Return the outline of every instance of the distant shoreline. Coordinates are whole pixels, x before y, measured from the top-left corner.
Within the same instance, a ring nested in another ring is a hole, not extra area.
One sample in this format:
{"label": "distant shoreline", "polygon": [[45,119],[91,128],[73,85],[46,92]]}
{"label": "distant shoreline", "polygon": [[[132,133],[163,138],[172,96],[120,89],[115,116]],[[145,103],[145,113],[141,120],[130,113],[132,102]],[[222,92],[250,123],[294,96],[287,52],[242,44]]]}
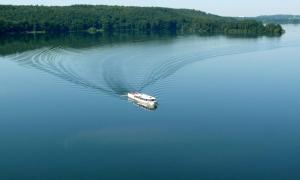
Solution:
{"label": "distant shoreline", "polygon": [[264,22],[265,23],[270,23],[287,24],[300,24],[300,15],[268,15],[270,16],[265,15],[264,16],[260,16],[256,17],[256,19]]}

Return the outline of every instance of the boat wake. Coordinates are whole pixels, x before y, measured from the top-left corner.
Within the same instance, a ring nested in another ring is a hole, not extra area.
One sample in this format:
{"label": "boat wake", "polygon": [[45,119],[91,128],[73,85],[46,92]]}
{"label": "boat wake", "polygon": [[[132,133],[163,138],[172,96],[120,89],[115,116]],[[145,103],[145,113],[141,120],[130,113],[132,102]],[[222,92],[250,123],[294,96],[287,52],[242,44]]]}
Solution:
{"label": "boat wake", "polygon": [[164,44],[160,42],[145,42],[115,46],[88,48],[90,49],[79,49],[60,47],[47,47],[35,50],[7,56],[5,58],[13,61],[23,66],[34,68],[53,75],[71,83],[92,91],[99,92],[114,96],[121,97],[129,92],[138,91],[147,91],[148,88],[155,84],[156,89],[153,89],[148,93],[156,96],[160,94],[164,89],[166,83],[170,80],[171,75],[180,69],[192,63],[211,58],[229,55],[261,51],[291,46],[299,46],[299,41],[291,42],[279,42],[278,40],[264,39],[243,40],[239,39],[229,39],[222,37],[217,37],[212,40],[218,42],[214,44],[209,44],[212,39],[191,38],[178,38],[176,41],[169,44]]}

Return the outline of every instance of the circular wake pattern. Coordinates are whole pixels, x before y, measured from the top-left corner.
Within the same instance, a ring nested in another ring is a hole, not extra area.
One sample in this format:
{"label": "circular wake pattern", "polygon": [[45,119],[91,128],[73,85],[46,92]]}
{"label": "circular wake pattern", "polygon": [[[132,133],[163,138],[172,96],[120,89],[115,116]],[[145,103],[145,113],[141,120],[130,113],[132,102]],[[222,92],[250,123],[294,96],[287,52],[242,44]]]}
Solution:
{"label": "circular wake pattern", "polygon": [[[53,75],[71,83],[96,92],[101,92],[110,95],[120,97],[128,92],[135,91],[150,91],[147,93],[158,96],[165,90],[166,84],[173,80],[170,76],[187,65],[199,61],[211,58],[229,55],[261,51],[290,46],[299,46],[299,41],[287,42],[273,41],[265,38],[252,40],[232,39],[223,38],[213,39],[208,38],[184,39],[179,39],[169,44],[145,42],[128,44],[121,46],[99,47],[91,49],[84,49],[80,50],[76,49],[60,47],[48,47],[9,56],[7,58],[18,63],[23,66],[35,68]],[[209,41],[216,41],[219,43],[210,44]]]}

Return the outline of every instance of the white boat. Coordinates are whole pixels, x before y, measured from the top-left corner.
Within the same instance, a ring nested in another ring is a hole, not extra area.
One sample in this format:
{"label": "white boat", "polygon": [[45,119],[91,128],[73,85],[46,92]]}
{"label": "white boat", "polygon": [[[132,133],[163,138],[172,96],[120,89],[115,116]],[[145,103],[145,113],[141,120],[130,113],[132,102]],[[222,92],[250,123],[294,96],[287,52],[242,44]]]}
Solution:
{"label": "white boat", "polygon": [[134,92],[129,92],[127,95],[129,100],[130,100],[137,104],[138,105],[139,105],[148,109],[156,109],[157,105],[157,101],[156,98],[142,93]]}

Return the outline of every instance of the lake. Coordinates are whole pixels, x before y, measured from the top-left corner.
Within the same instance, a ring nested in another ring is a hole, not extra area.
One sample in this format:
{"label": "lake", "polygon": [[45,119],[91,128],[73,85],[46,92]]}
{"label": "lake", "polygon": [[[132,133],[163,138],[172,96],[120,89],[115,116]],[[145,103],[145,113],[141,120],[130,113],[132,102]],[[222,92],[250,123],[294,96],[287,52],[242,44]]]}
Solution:
{"label": "lake", "polygon": [[[41,35],[9,37],[0,39],[0,180],[28,179],[35,180],[131,179],[129,180],[176,179],[225,179],[262,180],[300,179],[299,167],[300,163],[300,80],[300,26],[285,25],[286,33],[280,37],[228,37],[220,35],[209,36],[193,35],[117,35],[113,36],[74,34],[57,36]],[[157,109],[151,111],[140,107],[127,100],[125,94],[132,91],[140,91],[156,97],[159,103]]]}

